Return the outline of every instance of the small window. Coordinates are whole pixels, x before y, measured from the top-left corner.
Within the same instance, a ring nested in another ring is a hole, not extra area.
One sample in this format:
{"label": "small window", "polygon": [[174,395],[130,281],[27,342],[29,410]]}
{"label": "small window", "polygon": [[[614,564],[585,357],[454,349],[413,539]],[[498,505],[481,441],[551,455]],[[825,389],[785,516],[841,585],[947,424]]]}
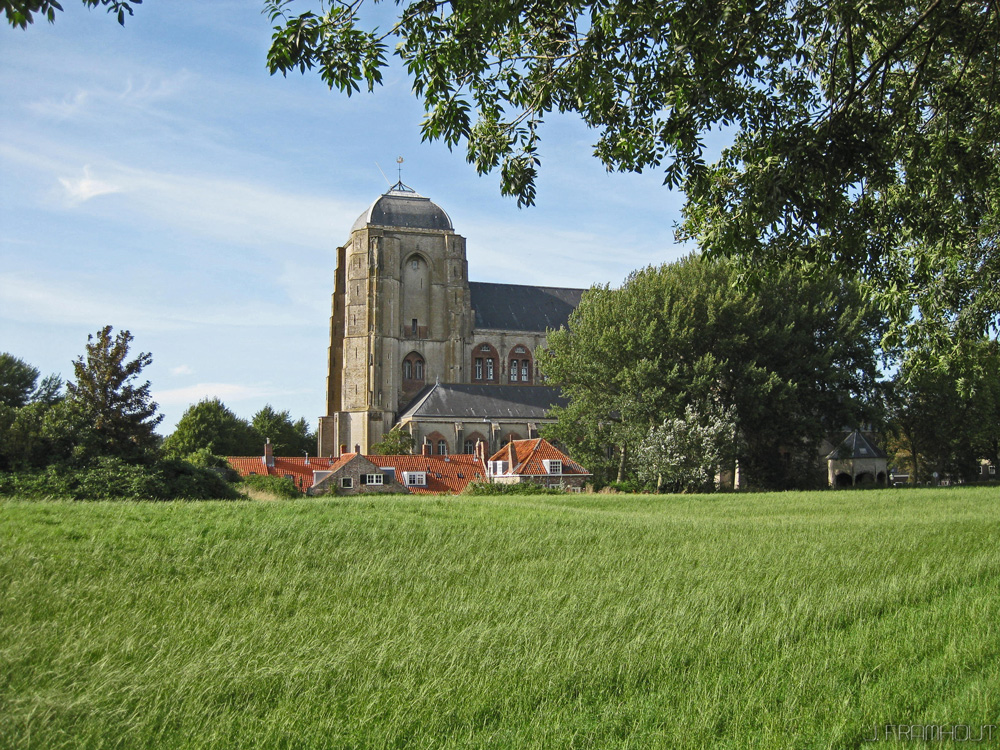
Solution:
{"label": "small window", "polygon": [[544,460],[543,463],[545,466],[547,472],[551,475],[562,475],[562,460]]}
{"label": "small window", "polygon": [[475,363],[475,380],[483,380],[483,358],[476,358]]}
{"label": "small window", "polygon": [[412,319],[412,335],[416,336],[418,332],[418,319]]}
{"label": "small window", "polygon": [[490,358],[486,360],[486,380],[494,380],[494,359]]}
{"label": "small window", "polygon": [[366,485],[383,485],[384,477],[383,473],[380,472],[375,474],[366,474],[362,476],[362,483]]}
{"label": "small window", "polygon": [[480,348],[481,353],[482,352],[490,352],[491,348],[489,344],[482,344]]}
{"label": "small window", "polygon": [[340,484],[341,488],[353,488],[353,477],[341,477]]}
{"label": "small window", "polygon": [[991,465],[987,468],[989,468],[989,474],[991,475],[995,475],[996,473],[996,467],[992,465]]}
{"label": "small window", "polygon": [[475,452],[475,442],[472,440],[464,440],[464,452],[467,454],[471,454]]}
{"label": "small window", "polygon": [[510,382],[518,382],[519,364],[518,360],[512,360],[510,366]]}
{"label": "small window", "polygon": [[448,455],[448,447],[446,441],[442,439],[438,441],[437,446],[437,451],[438,455]]}
{"label": "small window", "polygon": [[426,486],[426,472],[404,472],[404,478],[406,486]]}
{"label": "small window", "polygon": [[412,379],[412,363],[409,359],[404,362],[404,379]]}
{"label": "small window", "polygon": [[529,378],[529,360],[522,360],[522,376],[521,378],[522,382],[528,382]]}
{"label": "small window", "polygon": [[517,346],[514,351],[518,354],[522,354],[526,353],[525,347],[521,346]]}
{"label": "small window", "polygon": [[424,364],[422,360],[417,360],[414,367],[415,379],[418,380],[424,380]]}

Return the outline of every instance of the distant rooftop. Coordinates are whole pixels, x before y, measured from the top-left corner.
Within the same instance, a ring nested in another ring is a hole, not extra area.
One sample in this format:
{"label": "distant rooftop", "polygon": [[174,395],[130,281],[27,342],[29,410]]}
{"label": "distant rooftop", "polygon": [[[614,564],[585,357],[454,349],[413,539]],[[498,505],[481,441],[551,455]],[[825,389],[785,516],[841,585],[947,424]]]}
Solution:
{"label": "distant rooftop", "polygon": [[569,317],[579,304],[584,290],[580,289],[514,285],[477,282],[469,282],[472,308],[475,314],[475,328],[484,329],[544,332],[548,329],[557,329],[568,324]]}
{"label": "distant rooftop", "polygon": [[544,419],[553,405],[565,406],[567,402],[558,388],[549,386],[485,385],[469,384],[435,384],[424,388],[416,395],[407,408],[400,416],[400,421],[415,417],[451,418],[467,420],[482,419],[502,419],[535,420]]}
{"label": "distant rooftop", "polygon": [[368,225],[408,228],[430,229],[452,231],[453,227],[450,218],[442,208],[400,181],[373,202],[369,207],[355,222],[351,230],[353,232]]}

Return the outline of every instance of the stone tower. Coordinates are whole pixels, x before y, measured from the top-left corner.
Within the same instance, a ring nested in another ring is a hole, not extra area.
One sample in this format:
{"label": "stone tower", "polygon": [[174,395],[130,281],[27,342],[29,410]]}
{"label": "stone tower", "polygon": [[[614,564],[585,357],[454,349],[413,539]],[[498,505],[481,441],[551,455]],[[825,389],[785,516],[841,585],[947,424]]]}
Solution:
{"label": "stone tower", "polygon": [[334,455],[359,448],[364,453],[392,427],[397,414],[427,383],[467,381],[463,368],[472,330],[472,321],[465,238],[455,233],[449,216],[438,206],[399,181],[380,197],[354,222],[348,242],[338,250],[332,307],[326,415],[319,420],[319,455]]}

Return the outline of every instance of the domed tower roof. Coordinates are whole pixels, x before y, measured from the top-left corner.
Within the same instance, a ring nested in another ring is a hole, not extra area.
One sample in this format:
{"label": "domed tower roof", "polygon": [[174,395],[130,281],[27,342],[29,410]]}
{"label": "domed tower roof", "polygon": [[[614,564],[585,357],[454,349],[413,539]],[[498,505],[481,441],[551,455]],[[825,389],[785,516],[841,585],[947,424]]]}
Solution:
{"label": "domed tower roof", "polygon": [[368,225],[374,225],[390,227],[439,230],[453,231],[451,220],[445,211],[427,198],[420,195],[400,181],[377,199],[370,206],[355,222],[351,230],[353,232]]}

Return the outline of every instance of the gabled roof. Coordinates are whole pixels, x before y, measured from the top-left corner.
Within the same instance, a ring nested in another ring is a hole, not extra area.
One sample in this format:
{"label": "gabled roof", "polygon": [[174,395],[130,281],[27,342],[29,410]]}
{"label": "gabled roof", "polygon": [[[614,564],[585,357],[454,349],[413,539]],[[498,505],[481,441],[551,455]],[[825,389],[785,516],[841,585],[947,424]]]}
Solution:
{"label": "gabled roof", "polygon": [[314,457],[283,457],[275,456],[271,467],[266,466],[264,457],[224,457],[241,478],[254,474],[265,476],[290,477],[297,488],[304,492],[314,484],[314,471],[334,471],[354,454],[345,454],[338,459]]}
{"label": "gabled roof", "polygon": [[458,494],[472,481],[484,479],[485,471],[483,464],[473,454],[455,454],[450,456],[396,455],[381,456],[377,455],[366,455],[367,459],[380,468],[394,468],[397,481],[404,483],[402,472],[426,472],[426,487],[407,486],[410,492],[416,494]]}
{"label": "gabled roof", "polygon": [[545,476],[549,474],[543,462],[547,460],[558,460],[562,462],[562,475],[591,475],[588,471],[564,454],[543,438],[512,441],[494,454],[488,461],[508,461],[508,469],[505,474],[511,476]]}
{"label": "gabled roof", "polygon": [[475,314],[474,328],[481,329],[541,332],[567,325],[569,316],[579,304],[584,290],[580,289],[531,286],[477,282],[469,282],[471,306]]}
{"label": "gabled roof", "polygon": [[561,396],[559,388],[549,386],[535,386],[459,384],[435,384],[424,388],[416,395],[399,419],[423,418],[472,420],[477,419],[501,419],[536,420],[544,419],[553,405],[566,406],[567,400]]}
{"label": "gabled roof", "polygon": [[838,460],[844,460],[869,458],[887,458],[887,454],[869,440],[858,430],[854,430],[841,442],[839,446],[828,454],[827,459]]}

